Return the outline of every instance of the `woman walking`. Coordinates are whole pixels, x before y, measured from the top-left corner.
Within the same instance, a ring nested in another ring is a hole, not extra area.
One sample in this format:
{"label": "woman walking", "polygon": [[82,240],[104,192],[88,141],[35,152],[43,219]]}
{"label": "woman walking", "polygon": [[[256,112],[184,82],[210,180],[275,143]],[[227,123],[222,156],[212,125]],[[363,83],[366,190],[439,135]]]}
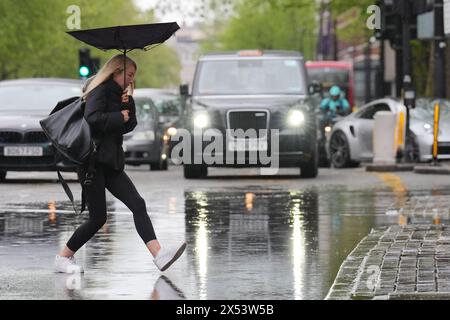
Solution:
{"label": "woman walking", "polygon": [[[113,196],[122,201],[132,212],[136,229],[139,235],[149,250],[158,269],[164,271],[174,263],[184,251],[187,243],[183,242],[179,246],[169,248],[161,247],[156,236],[150,219],[146,210],[146,204],[144,200],[139,194],[133,183],[124,171],[124,153],[122,147],[123,135],[133,130],[137,125],[135,105],[126,88],[133,83],[137,68],[136,63],[130,58],[120,54],[113,57],[101,68],[97,75],[88,82],[84,89],[83,95],[86,100],[85,111],[85,118],[90,125],[93,137],[99,144],[95,167],[95,174],[90,184],[83,186],[89,212],[89,219],[76,230],[65,246],[55,258],[55,268],[57,272],[67,273],[84,272],[83,268],[77,264],[74,255],[107,221],[107,214],[105,189],[109,190]],[[79,167],[79,177],[82,185],[86,177],[87,167]],[[127,110],[123,110],[123,102],[128,105]],[[124,61],[127,65],[124,70]]]}

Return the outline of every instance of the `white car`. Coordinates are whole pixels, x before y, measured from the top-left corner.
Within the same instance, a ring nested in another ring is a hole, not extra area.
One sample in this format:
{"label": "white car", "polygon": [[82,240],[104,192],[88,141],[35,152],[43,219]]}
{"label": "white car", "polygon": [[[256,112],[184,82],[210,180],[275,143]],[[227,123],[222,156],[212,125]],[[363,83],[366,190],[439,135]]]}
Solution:
{"label": "white car", "polygon": [[[373,131],[375,122],[374,117],[377,112],[384,111],[390,111],[398,115],[403,112],[406,116],[406,108],[401,101],[393,98],[387,98],[374,101],[362,107],[356,112],[344,118],[334,125],[330,138],[327,145],[327,151],[332,165],[336,168],[354,167],[359,165],[360,162],[373,161]],[[414,160],[424,162],[432,160],[433,133],[434,113],[434,106],[438,101],[441,105],[439,138],[438,159],[450,159],[450,101],[444,99],[436,100],[429,98],[422,98],[417,100],[416,108],[410,110],[410,128],[413,146],[412,151]]]}

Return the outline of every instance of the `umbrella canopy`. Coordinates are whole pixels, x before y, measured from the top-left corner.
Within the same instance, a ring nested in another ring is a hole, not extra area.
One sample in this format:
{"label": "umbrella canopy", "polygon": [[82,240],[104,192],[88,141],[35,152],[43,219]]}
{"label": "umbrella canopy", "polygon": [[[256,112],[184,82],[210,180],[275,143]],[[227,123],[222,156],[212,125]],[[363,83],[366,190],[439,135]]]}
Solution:
{"label": "umbrella canopy", "polygon": [[[104,51],[114,49],[124,53],[124,55],[135,49],[139,49],[147,51],[169,39],[180,27],[176,22],[172,22],[168,23],[160,23],[122,26],[118,26],[102,28],[71,31],[66,33],[87,44]],[[124,60],[124,70],[127,68]]]}
{"label": "umbrella canopy", "polygon": [[115,49],[125,53],[135,49],[149,50],[153,45],[163,43],[173,35],[180,28],[176,22],[169,23],[162,23],[135,25],[119,26],[84,30],[70,31],[66,33],[85,43],[102,50],[106,50]]}

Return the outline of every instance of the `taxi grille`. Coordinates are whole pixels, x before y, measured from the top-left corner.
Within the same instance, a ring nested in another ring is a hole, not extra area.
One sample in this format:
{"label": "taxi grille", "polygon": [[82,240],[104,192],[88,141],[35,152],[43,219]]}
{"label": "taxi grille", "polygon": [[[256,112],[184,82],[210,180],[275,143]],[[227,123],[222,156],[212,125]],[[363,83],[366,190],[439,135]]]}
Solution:
{"label": "taxi grille", "polygon": [[228,125],[228,129],[235,130],[242,129],[244,132],[252,129],[255,130],[258,135],[260,130],[267,130],[268,128],[269,113],[266,111],[230,111],[227,116]]}

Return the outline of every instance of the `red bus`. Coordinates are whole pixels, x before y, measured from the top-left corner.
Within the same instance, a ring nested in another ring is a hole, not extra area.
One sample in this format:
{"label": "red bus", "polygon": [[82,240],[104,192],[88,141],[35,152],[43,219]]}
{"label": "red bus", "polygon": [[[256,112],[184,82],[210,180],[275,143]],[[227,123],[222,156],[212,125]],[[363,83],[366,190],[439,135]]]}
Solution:
{"label": "red bus", "polygon": [[317,82],[322,84],[325,93],[326,95],[332,86],[337,85],[345,92],[345,97],[349,102],[353,110],[354,105],[354,94],[355,92],[354,83],[353,64],[348,62],[338,61],[308,61],[306,64],[310,83]]}

